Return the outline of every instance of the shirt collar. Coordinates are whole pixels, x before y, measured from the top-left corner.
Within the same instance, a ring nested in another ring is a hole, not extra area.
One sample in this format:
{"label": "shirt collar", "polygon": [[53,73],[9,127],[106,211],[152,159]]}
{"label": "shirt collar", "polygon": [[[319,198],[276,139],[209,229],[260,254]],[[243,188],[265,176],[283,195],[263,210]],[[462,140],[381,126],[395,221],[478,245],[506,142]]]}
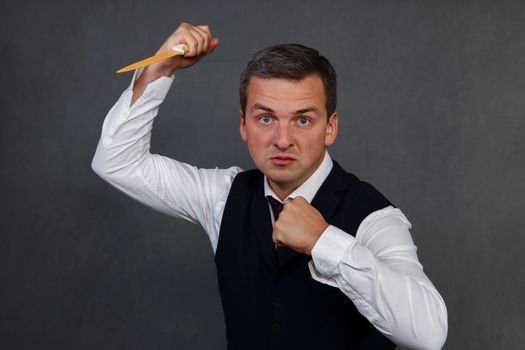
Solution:
{"label": "shirt collar", "polygon": [[333,167],[333,162],[330,156],[326,150],[325,155],[323,160],[317,170],[302,184],[287,197],[284,202],[280,200],[278,196],[273,191],[268,183],[268,180],[266,176],[264,176],[264,191],[265,197],[271,196],[277,200],[282,203],[286,203],[296,197],[301,196],[305,198],[309,203],[312,201],[322,184],[326,179],[331,171]]}

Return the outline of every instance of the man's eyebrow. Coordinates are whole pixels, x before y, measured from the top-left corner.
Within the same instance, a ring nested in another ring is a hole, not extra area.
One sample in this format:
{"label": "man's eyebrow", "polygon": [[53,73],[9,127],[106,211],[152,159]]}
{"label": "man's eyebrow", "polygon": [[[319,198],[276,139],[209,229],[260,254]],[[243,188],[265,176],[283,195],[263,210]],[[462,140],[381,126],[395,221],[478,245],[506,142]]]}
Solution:
{"label": "man's eyebrow", "polygon": [[[275,112],[272,108],[256,103],[255,103],[249,111],[253,112],[257,110],[262,110],[271,113],[275,113]],[[313,106],[309,107],[308,107],[300,109],[295,111],[294,114],[302,114],[310,112],[314,112],[318,113],[319,109]]]}
{"label": "man's eyebrow", "polygon": [[250,110],[252,112],[256,111],[257,110],[262,110],[270,113],[274,113],[276,112],[272,109],[263,105],[256,103],[255,103]]}
{"label": "man's eyebrow", "polygon": [[295,110],[295,114],[301,114],[311,112],[319,113],[319,109],[313,106],[311,107],[304,108],[296,111]]}

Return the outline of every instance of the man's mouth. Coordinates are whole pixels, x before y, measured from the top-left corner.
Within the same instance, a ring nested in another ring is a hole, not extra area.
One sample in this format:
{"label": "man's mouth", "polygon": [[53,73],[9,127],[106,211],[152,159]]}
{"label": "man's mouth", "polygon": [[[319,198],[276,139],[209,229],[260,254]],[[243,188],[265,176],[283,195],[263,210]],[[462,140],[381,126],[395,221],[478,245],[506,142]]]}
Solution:
{"label": "man's mouth", "polygon": [[294,161],[295,163],[295,159],[289,156],[283,155],[279,155],[277,156],[271,157],[270,159],[272,163],[273,164],[277,166],[284,166],[292,164]]}

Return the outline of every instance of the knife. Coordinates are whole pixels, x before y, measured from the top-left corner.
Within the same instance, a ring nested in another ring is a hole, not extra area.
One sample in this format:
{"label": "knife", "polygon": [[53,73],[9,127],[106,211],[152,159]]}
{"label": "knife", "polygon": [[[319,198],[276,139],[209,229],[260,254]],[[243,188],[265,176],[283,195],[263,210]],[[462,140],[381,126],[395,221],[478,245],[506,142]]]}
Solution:
{"label": "knife", "polygon": [[121,73],[133,70],[144,67],[171,57],[179,55],[183,55],[189,51],[189,46],[185,44],[180,44],[175,46],[169,51],[162,52],[148,58],[144,59],[122,68],[116,71],[117,73]]}

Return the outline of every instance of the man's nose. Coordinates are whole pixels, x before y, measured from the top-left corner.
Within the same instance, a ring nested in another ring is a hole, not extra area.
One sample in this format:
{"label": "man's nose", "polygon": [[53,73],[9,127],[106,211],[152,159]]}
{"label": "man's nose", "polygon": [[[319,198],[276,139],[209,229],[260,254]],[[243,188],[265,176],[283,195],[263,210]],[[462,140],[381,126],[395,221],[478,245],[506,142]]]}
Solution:
{"label": "man's nose", "polygon": [[285,123],[280,125],[276,128],[274,142],[275,146],[279,148],[280,149],[286,149],[292,146],[293,144],[293,136],[289,126]]}

